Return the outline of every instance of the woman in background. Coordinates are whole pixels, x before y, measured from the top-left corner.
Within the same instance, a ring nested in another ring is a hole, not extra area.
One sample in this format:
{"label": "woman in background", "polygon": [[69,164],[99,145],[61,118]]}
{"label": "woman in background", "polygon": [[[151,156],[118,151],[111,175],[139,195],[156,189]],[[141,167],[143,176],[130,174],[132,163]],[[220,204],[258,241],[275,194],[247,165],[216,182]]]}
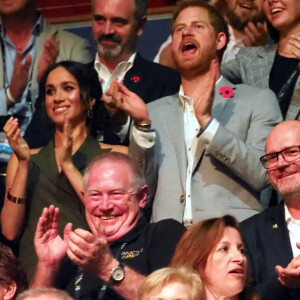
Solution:
{"label": "woman in background", "polygon": [[239,230],[239,225],[234,217],[227,215],[220,218],[207,219],[192,226],[183,236],[176,247],[175,253],[171,262],[170,266],[188,266],[198,272],[203,282],[207,300],[223,299],[232,300],[245,300],[256,299],[251,289],[245,288],[247,269],[247,259],[244,253],[244,247]]}

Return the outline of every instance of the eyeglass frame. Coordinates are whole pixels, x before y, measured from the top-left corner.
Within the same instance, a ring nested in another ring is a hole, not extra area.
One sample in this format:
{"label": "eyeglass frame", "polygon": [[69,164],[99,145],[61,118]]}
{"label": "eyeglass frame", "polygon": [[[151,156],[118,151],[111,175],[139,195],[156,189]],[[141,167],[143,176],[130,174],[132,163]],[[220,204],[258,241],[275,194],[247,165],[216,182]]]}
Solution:
{"label": "eyeglass frame", "polygon": [[[267,169],[272,169],[276,167],[276,165],[275,165],[271,167],[268,167],[268,160],[265,160],[265,162],[264,162],[264,158],[266,158],[271,155],[276,155],[276,164],[278,163],[278,157],[280,153],[282,157],[287,163],[290,163],[298,160],[299,158],[300,160],[300,145],[295,145],[286,148],[280,151],[266,154],[260,157],[260,161],[264,168]],[[299,157],[298,155],[297,158],[291,160],[287,160],[285,156],[284,151],[291,149],[292,148],[298,148]]]}

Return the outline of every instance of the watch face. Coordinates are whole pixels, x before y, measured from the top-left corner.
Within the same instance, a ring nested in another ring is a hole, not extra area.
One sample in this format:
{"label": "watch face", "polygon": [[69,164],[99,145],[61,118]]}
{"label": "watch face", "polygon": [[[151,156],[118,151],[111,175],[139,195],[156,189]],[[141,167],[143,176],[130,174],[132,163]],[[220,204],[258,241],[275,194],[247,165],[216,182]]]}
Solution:
{"label": "watch face", "polygon": [[123,268],[119,266],[115,268],[112,272],[111,276],[114,281],[119,282],[123,280],[125,275],[125,272]]}

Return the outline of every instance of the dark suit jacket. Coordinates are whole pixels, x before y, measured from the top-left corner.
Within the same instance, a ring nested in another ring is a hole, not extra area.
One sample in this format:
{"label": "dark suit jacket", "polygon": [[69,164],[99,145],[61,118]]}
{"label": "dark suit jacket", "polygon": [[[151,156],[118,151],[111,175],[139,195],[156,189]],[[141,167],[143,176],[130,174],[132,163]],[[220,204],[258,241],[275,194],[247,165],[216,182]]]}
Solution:
{"label": "dark suit jacket", "polygon": [[[145,103],[149,103],[160,98],[177,93],[179,91],[180,83],[180,77],[178,72],[172,69],[150,61],[145,60],[137,53],[134,63],[132,67],[126,74],[123,81],[124,85],[131,91],[137,94]],[[108,130],[104,134],[104,142],[110,144],[121,144],[119,138],[115,134]],[[129,145],[129,133],[126,138],[122,144],[125,145]]]}
{"label": "dark suit jacket", "polygon": [[[171,95],[178,92],[180,84],[180,77],[177,71],[144,59],[137,53],[137,54],[132,67],[126,74],[123,81],[124,85],[130,90],[135,93],[147,103],[168,95]],[[49,141],[54,132],[55,128],[49,119],[45,111],[44,105],[41,105],[36,108],[36,112],[26,132],[25,137],[31,148],[35,148],[46,145]],[[104,142],[111,144],[120,144],[119,138],[109,130],[106,130],[104,137]],[[124,144],[128,144],[128,139],[126,139]],[[95,64],[91,63],[91,68],[93,68]]]}
{"label": "dark suit jacket", "polygon": [[293,300],[300,299],[300,289],[292,289],[286,288],[280,284],[275,268],[276,264],[285,267],[289,264],[293,257],[289,235],[285,220],[283,203],[265,210],[261,213],[254,216],[246,220],[241,223],[241,232],[246,248],[246,252],[248,259],[251,282],[257,289],[260,295],[260,300]]}

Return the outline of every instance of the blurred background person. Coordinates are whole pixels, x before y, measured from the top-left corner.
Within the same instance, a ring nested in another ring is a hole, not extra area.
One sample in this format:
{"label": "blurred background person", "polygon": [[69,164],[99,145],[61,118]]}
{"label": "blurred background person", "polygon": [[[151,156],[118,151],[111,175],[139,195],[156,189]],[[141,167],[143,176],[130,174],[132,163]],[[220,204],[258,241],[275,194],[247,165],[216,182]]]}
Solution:
{"label": "blurred background person", "polygon": [[[87,121],[93,122],[92,114],[97,109],[102,108],[102,113],[98,111],[95,121],[104,123],[105,109],[100,100],[102,93],[101,87],[96,72],[85,65],[76,62],[64,61],[51,66],[45,73],[41,80],[39,96],[45,103],[46,111],[56,128],[54,137],[46,147],[31,150],[20,134],[18,119],[10,118],[4,127],[7,138],[14,153],[8,164],[6,182],[6,194],[1,216],[2,233],[9,241],[21,236],[20,247],[20,258],[30,279],[35,268],[36,260],[33,241],[37,221],[44,207],[54,204],[60,208],[62,222],[60,224],[59,231],[61,235],[66,223],[72,222],[75,227],[86,228],[83,198],[81,191],[83,190],[82,173],[91,159],[100,154],[106,152],[107,145],[100,145],[89,133]],[[118,150],[121,146],[115,146]]]}
{"label": "blurred background person", "polygon": [[15,299],[18,300],[66,300],[70,300],[75,299],[70,296],[69,296],[67,292],[54,288],[34,288],[25,291],[18,295],[19,296]]}
{"label": "blurred background person", "polygon": [[264,7],[265,13],[269,22],[270,34],[276,40],[277,44],[260,47],[252,47],[241,50],[234,60],[222,66],[221,71],[224,76],[236,84],[243,83],[263,88],[270,88],[277,96],[284,119],[300,119],[300,89],[299,70],[300,48],[300,2],[297,0],[287,0],[283,2],[270,0],[264,0]]}
{"label": "blurred background person", "polygon": [[22,292],[28,288],[28,283],[26,273],[18,258],[14,256],[12,250],[8,247],[0,243],[0,300],[8,300],[15,299],[18,294]]}
{"label": "blurred background person", "polygon": [[207,300],[222,299],[234,300],[249,299],[256,299],[251,289],[245,286],[246,282],[247,266],[247,259],[244,253],[244,247],[239,230],[239,225],[234,217],[228,215],[218,218],[208,219],[198,223],[193,226],[183,235],[176,248],[174,255],[170,264],[172,266],[180,266],[182,265],[190,267],[199,273],[204,285]]}
{"label": "blurred background person", "polygon": [[172,268],[174,267],[168,267],[160,269],[150,274],[145,280],[140,287],[138,293],[136,300],[181,300],[205,300],[205,295],[203,285],[198,273],[192,270],[191,268],[182,266],[183,267]]}
{"label": "blurred background person", "polygon": [[[265,0],[264,5],[265,14],[268,20],[268,25],[269,33],[276,42],[276,44],[262,47],[252,47],[241,50],[236,57],[236,59],[226,64],[221,65],[221,74],[236,84],[243,83],[262,88],[269,88],[276,94],[284,120],[300,120],[300,81],[299,77],[300,47],[300,1],[296,0],[277,1]],[[261,192],[260,201],[264,207],[275,205],[278,203],[278,195],[273,188],[269,186]]]}

